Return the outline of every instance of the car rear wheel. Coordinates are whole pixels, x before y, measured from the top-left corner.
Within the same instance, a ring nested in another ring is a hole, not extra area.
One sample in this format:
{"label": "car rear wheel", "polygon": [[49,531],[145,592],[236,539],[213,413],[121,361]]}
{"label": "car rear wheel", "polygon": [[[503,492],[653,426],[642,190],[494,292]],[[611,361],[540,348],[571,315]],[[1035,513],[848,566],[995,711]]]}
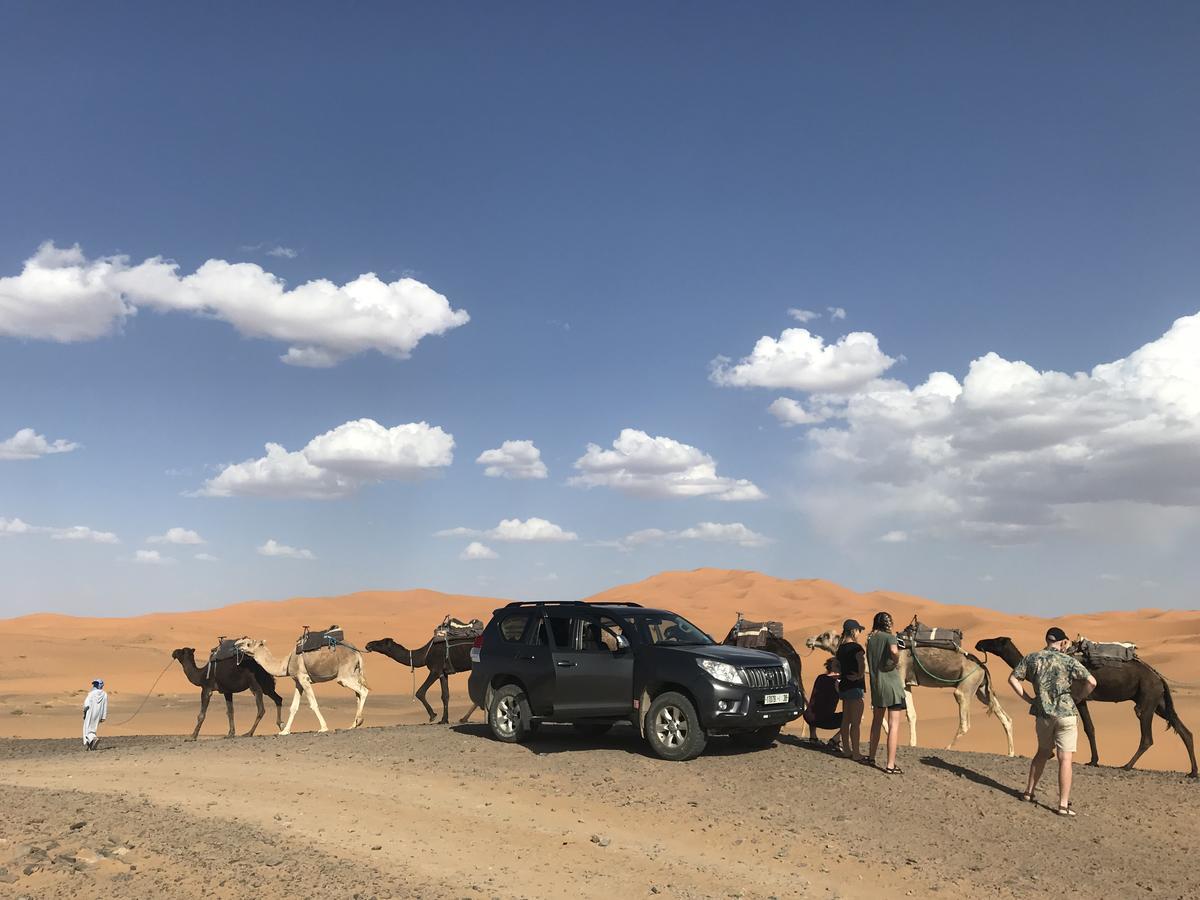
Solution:
{"label": "car rear wheel", "polygon": [[707,737],[692,702],[685,695],[675,692],[667,692],[656,697],[650,706],[645,723],[646,738],[652,751],[661,758],[674,761],[689,760],[701,754],[707,743]]}
{"label": "car rear wheel", "polygon": [[736,732],[731,735],[734,742],[741,746],[748,748],[766,748],[772,745],[780,734],[782,726],[775,725],[742,732]]}
{"label": "car rear wheel", "polygon": [[495,739],[507,743],[519,743],[528,739],[535,729],[531,721],[531,712],[527,698],[522,688],[514,683],[502,687],[494,692],[488,711],[488,724]]}

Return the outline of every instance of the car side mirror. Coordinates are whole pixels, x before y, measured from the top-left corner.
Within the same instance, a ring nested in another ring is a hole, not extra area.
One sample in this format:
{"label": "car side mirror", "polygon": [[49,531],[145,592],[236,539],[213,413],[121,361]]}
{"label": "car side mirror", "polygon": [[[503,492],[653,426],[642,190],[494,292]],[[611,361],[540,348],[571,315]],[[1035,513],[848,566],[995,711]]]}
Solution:
{"label": "car side mirror", "polygon": [[616,637],[618,653],[620,651],[629,649],[630,643],[628,639],[624,635],[618,634]]}

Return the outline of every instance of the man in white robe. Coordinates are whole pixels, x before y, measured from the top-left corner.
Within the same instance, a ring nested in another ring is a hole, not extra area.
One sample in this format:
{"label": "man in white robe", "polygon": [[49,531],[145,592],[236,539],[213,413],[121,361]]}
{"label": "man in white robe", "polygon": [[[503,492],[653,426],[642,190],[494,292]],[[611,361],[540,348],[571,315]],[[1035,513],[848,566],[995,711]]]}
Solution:
{"label": "man in white robe", "polygon": [[103,690],[104,684],[103,680],[98,679],[92,682],[92,690],[88,693],[83,706],[83,741],[85,750],[92,750],[96,749],[98,739],[97,735],[99,724],[107,719],[107,706],[108,698],[107,693]]}

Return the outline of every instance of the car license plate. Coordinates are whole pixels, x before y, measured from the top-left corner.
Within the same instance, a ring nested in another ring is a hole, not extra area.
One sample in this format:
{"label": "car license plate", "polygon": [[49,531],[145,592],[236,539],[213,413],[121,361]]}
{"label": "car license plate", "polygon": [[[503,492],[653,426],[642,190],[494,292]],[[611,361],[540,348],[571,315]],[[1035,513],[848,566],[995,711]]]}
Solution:
{"label": "car license plate", "polygon": [[788,701],[789,694],[785,693],[773,693],[764,695],[763,704],[766,705],[771,705],[785,703]]}

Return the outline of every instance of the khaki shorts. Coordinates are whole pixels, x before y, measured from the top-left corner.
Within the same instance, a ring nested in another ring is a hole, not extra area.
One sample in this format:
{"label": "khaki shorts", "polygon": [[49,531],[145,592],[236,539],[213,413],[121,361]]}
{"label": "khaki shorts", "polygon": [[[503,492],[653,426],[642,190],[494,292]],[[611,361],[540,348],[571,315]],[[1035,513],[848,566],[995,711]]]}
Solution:
{"label": "khaki shorts", "polygon": [[1077,746],[1077,716],[1071,716],[1056,718],[1037,716],[1036,721],[1036,729],[1039,751],[1056,750],[1062,753],[1075,753]]}

